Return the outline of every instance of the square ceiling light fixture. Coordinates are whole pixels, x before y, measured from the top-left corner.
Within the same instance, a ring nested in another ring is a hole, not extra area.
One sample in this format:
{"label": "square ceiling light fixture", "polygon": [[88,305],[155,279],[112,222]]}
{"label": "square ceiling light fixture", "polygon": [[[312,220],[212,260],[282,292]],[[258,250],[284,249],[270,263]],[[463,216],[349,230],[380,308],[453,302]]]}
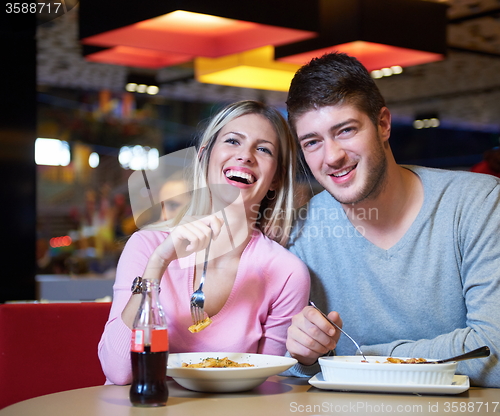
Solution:
{"label": "square ceiling light fixture", "polygon": [[86,60],[93,62],[141,68],[157,69],[170,66],[183,64],[193,58],[184,54],[167,53],[148,49],[135,48],[126,46],[117,46],[110,48],[83,48],[87,51],[93,51],[86,55]]}
{"label": "square ceiling light fixture", "polygon": [[320,10],[319,36],[314,38],[291,44],[276,46],[275,57],[279,61],[302,65],[311,59],[329,52],[344,52],[355,57],[370,71],[393,66],[405,67],[427,63],[444,59],[446,52],[446,27],[447,21],[445,4],[419,0],[319,0]]}
{"label": "square ceiling light fixture", "polygon": [[288,91],[292,79],[300,65],[274,61],[274,46],[265,46],[259,48],[237,54],[230,55],[217,58],[195,58],[194,62],[195,72],[195,77],[199,82],[247,88],[260,89],[279,91]]}
{"label": "square ceiling light fixture", "polygon": [[82,44],[101,48],[97,52],[86,54],[86,59],[98,62],[157,69],[161,67],[179,64],[190,61],[199,56],[214,58],[237,53],[269,45],[280,45],[312,38],[316,36],[317,19],[319,7],[316,0],[311,2],[276,0],[253,0],[249,2],[239,2],[232,0],[173,0],[168,1],[144,0],[139,3],[131,0],[125,0],[118,2],[111,0],[86,0],[80,4],[80,40]]}

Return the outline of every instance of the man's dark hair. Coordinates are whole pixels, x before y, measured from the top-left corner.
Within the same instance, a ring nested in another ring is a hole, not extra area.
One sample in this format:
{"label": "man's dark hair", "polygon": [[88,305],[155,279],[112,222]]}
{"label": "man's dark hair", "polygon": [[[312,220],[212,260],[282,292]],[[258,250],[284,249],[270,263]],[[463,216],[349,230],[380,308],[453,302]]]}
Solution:
{"label": "man's dark hair", "polygon": [[355,58],[343,53],[330,53],[314,59],[299,69],[292,80],[287,99],[288,118],[291,126],[295,132],[295,124],[298,118],[309,111],[327,106],[347,104],[353,105],[368,115],[373,124],[378,126],[378,120],[381,108],[385,106],[385,101],[374,81],[364,66]]}

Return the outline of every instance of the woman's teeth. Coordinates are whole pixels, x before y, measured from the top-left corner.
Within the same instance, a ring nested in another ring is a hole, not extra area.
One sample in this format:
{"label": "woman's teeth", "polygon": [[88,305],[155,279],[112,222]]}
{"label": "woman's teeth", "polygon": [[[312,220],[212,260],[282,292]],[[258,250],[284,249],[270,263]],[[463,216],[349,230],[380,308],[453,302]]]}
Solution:
{"label": "woman's teeth", "polygon": [[[255,182],[255,178],[250,174],[248,173],[235,170],[229,170],[225,172],[226,177],[230,179],[234,179],[238,180],[238,179],[242,179],[247,182],[245,183],[251,184]],[[239,181],[242,182],[241,180]]]}

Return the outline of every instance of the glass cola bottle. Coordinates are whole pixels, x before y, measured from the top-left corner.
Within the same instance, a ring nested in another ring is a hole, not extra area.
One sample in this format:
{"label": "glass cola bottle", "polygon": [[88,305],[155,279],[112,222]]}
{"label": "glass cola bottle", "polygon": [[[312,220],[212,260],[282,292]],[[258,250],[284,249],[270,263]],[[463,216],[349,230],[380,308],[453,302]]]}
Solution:
{"label": "glass cola bottle", "polygon": [[159,281],[143,279],[142,284],[142,301],[134,321],[131,346],[131,359],[133,379],[129,395],[131,402],[134,406],[152,407],[157,406],[165,406],[168,398],[167,377],[166,373],[168,358],[168,331],[163,309],[158,299],[159,287]]}

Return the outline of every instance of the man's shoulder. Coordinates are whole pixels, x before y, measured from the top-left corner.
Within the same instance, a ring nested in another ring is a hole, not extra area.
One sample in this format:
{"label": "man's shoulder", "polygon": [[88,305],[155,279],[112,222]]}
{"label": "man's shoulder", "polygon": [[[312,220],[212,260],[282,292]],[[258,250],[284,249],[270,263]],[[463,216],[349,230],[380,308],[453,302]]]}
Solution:
{"label": "man's shoulder", "polygon": [[314,211],[333,209],[334,210],[341,209],[341,206],[326,189],[316,194],[304,205],[298,209],[299,212],[303,211],[306,213]]}
{"label": "man's shoulder", "polygon": [[433,168],[418,166],[405,166],[420,177],[426,189],[432,188],[435,189],[460,189],[460,196],[465,197],[472,194],[475,195],[482,192],[490,192],[496,188],[500,190],[500,180],[492,175],[477,173],[464,170],[454,170]]}
{"label": "man's shoulder", "polygon": [[334,233],[338,234],[352,227],[342,206],[328,191],[324,190],[312,197],[305,205],[298,209],[295,213],[294,221],[288,247],[295,255],[300,246],[307,247],[307,250],[317,250],[317,244],[311,244],[312,241],[318,241],[319,239],[328,238]]}
{"label": "man's shoulder", "polygon": [[304,205],[296,210],[294,213],[291,241],[295,239],[307,229],[320,227],[324,227],[326,224],[333,225],[346,220],[346,214],[340,203],[334,199],[328,191],[324,190],[314,196]]}

